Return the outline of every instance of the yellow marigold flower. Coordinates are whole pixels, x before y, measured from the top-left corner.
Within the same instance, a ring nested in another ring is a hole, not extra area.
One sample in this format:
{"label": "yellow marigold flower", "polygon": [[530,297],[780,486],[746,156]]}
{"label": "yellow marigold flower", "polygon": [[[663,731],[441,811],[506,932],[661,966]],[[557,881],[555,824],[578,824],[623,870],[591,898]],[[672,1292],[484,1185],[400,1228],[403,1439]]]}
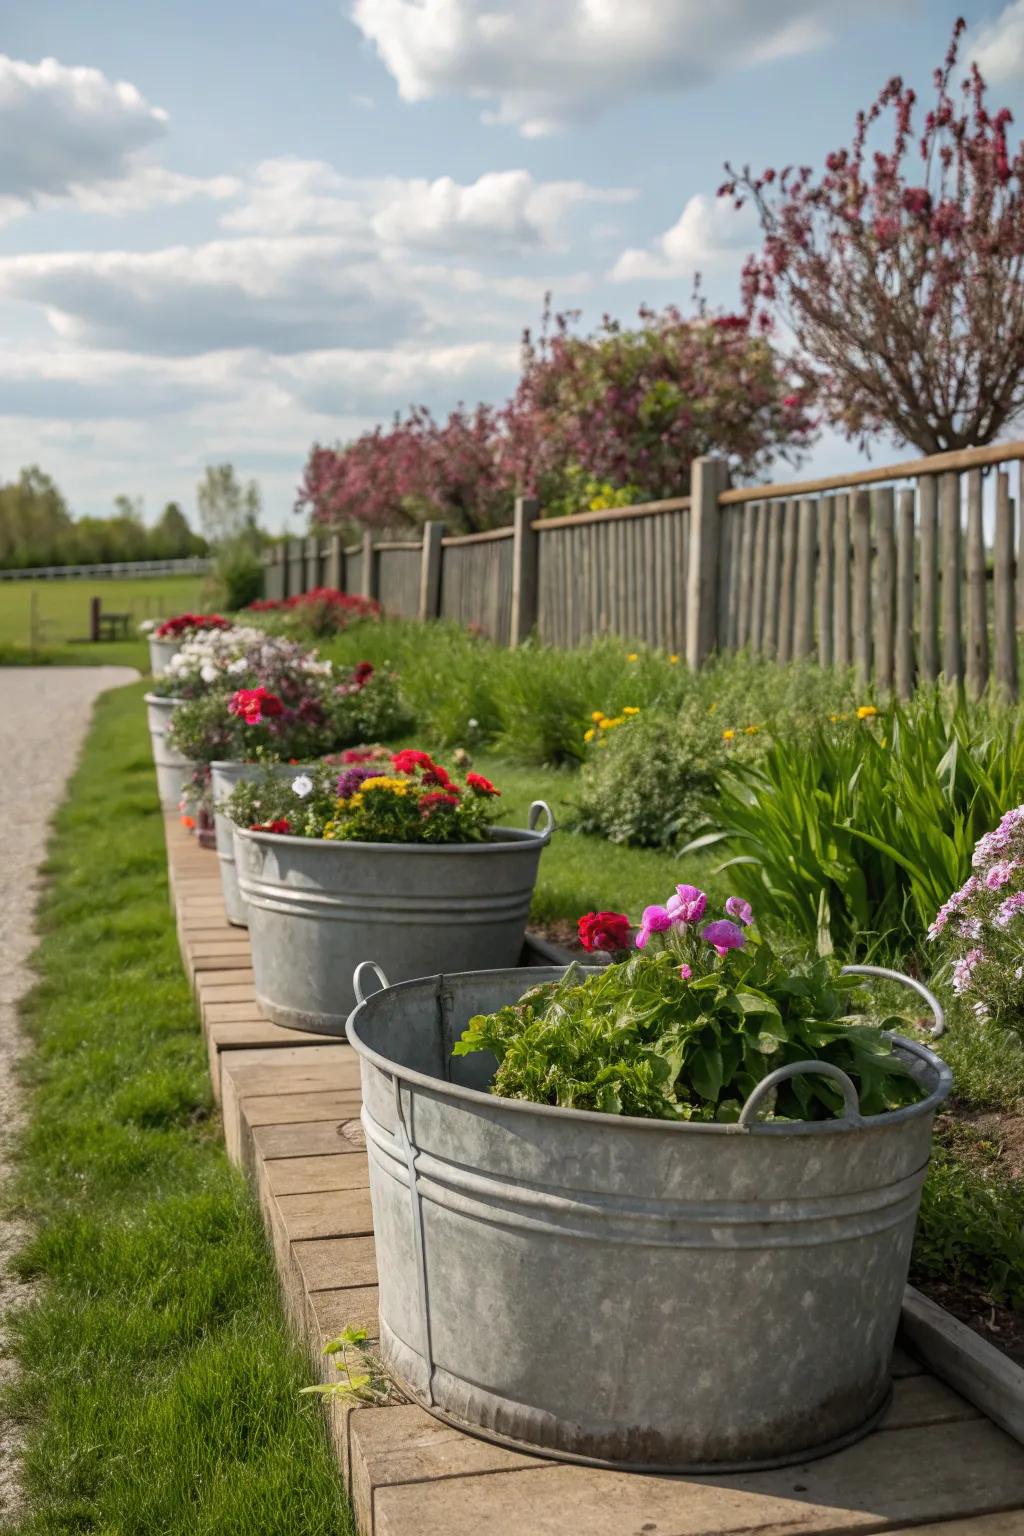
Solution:
{"label": "yellow marigold flower", "polygon": [[623,708],[622,714],[626,716],[634,716],[640,714],[640,709],[636,707],[627,706]]}
{"label": "yellow marigold flower", "polygon": [[594,728],[592,727],[586,730],[583,738],[584,742],[588,744],[593,741],[596,733]]}
{"label": "yellow marigold flower", "polygon": [[877,716],[878,710],[874,705],[863,705],[858,707],[856,713],[858,719],[865,719]]}
{"label": "yellow marigold flower", "polygon": [[725,741],[733,740],[736,734],[734,729],[728,728],[722,732],[722,739]]}
{"label": "yellow marigold flower", "polygon": [[669,655],[668,659],[669,663],[674,665],[679,663],[680,658],[678,654],[673,653]]}
{"label": "yellow marigold flower", "polygon": [[606,730],[618,727],[625,721],[623,715],[618,717],[604,718],[600,723],[600,729]]}
{"label": "yellow marigold flower", "polygon": [[592,713],[590,719],[596,723],[599,723],[605,717],[602,711],[598,710],[593,712]]}
{"label": "yellow marigold flower", "polygon": [[628,662],[633,663],[637,662],[639,659],[639,653],[629,653],[626,658]]}

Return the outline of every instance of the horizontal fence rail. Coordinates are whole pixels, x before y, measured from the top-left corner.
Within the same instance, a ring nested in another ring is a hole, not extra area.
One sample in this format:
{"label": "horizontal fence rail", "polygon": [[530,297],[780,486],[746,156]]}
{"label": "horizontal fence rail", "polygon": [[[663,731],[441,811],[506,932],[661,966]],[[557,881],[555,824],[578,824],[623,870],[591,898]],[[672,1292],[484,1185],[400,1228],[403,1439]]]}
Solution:
{"label": "horizontal fence rail", "polygon": [[696,667],[715,652],[745,651],[783,661],[807,658],[826,666],[856,667],[864,681],[906,696],[917,682],[944,677],[980,692],[991,680],[1010,697],[1018,693],[1018,635],[1024,627],[1024,581],[1017,579],[1024,557],[1024,442],[1011,442],[797,482],[733,488],[724,461],[706,457],[692,463],[690,496],[546,519],[534,502],[519,498],[511,527],[449,537],[439,523],[426,523],[416,538],[364,538],[346,548],[339,535],[290,541],[265,555],[265,595],[280,598],[324,584],[377,599],[387,614],[424,619],[442,617],[480,631],[500,643],[519,644],[534,632],[544,642],[569,649],[608,632],[680,655]]}
{"label": "horizontal fence rail", "polygon": [[206,557],[175,558],[60,566],[48,566],[12,569],[0,569],[0,581],[98,578],[112,579],[162,575],[202,575],[210,571],[212,562]]}

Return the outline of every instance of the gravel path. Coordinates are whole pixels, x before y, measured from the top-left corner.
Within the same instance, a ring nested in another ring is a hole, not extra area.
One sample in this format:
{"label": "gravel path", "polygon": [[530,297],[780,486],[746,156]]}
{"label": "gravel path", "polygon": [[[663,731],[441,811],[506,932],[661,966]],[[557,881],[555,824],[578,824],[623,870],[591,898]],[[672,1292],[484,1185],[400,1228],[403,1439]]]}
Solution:
{"label": "gravel path", "polygon": [[[34,907],[50,819],[61,799],[68,776],[75,765],[97,694],[135,679],[136,672],[124,667],[60,668],[0,668],[0,782],[3,786],[3,831],[0,840],[0,1185],[7,1178],[9,1138],[19,1124],[20,1104],[14,1068],[24,1044],[17,1023],[17,1002],[33,983],[27,960],[35,944]],[[6,1525],[19,1509],[17,1427],[0,1415],[0,1525]],[[24,1234],[18,1223],[0,1218],[0,1328],[7,1312],[27,1300],[31,1290],[6,1272]],[[0,1385],[9,1379],[14,1367],[0,1339]]]}

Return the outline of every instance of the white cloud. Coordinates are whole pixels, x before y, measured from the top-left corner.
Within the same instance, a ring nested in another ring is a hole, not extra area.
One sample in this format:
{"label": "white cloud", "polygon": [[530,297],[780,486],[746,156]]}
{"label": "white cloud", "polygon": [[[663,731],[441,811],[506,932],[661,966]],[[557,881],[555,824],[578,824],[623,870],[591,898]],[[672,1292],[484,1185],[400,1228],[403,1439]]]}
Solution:
{"label": "white cloud", "polygon": [[578,180],[541,182],[524,169],[483,173],[474,183],[460,184],[450,177],[357,179],[343,176],[326,162],[283,157],[258,164],[238,205],[226,213],[221,222],[227,229],[282,234],[324,229],[347,237],[353,250],[383,248],[459,253],[476,251],[521,253],[538,247],[551,250],[564,247],[564,224],[572,208],[585,204],[620,204],[636,197],[631,189],[601,189]]}
{"label": "white cloud", "polygon": [[978,28],[969,38],[962,52],[964,59],[975,61],[987,80],[1002,82],[1024,77],[1024,0],[1012,0],[996,18]]}
{"label": "white cloud", "polygon": [[53,332],[75,345],[177,355],[249,348],[286,353],[337,345],[364,346],[386,343],[424,324],[422,304],[376,266],[349,262],[345,242],[326,235],[274,239],[250,238],[142,253],[115,251],[29,255],[0,259],[0,293],[44,306]]}
{"label": "white cloud", "polygon": [[70,200],[87,210],[118,213],[203,195],[222,199],[236,192],[239,184],[229,176],[204,180],[175,173],[147,161],[146,154],[167,132],[167,113],[149,103],[132,84],[111,81],[97,69],[65,66],[51,57],[35,64],[0,55],[0,224],[36,208]]}
{"label": "white cloud", "polygon": [[539,136],[593,117],[609,105],[635,95],[644,96],[689,88],[722,72],[817,48],[827,39],[826,18],[844,15],[842,0],[682,0],[353,0],[351,16],[394,77],[403,100],[413,102],[457,94],[496,104],[484,119],[515,125],[525,136]]}
{"label": "white cloud", "polygon": [[749,204],[737,211],[731,198],[713,199],[697,193],[687,201],[678,220],[646,249],[631,248],[621,254],[609,275],[615,281],[691,278],[699,271],[713,266],[715,272],[735,268],[757,240],[756,214]]}
{"label": "white cloud", "polygon": [[450,410],[459,400],[498,399],[507,394],[518,371],[520,349],[514,344],[475,341],[457,344],[311,353],[276,361],[274,375],[278,383],[309,408],[333,416],[351,416],[421,401],[439,410]]}

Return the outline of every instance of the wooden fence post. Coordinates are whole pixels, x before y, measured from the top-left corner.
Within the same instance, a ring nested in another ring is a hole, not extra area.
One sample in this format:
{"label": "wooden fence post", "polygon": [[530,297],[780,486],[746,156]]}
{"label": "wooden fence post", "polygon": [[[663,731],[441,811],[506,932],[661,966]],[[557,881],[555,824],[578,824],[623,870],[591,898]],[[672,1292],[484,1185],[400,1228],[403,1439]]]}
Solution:
{"label": "wooden fence post", "polygon": [[692,462],[686,613],[686,656],[688,665],[695,670],[718,646],[718,580],[720,525],[719,495],[728,487],[729,473],[726,461],[706,455]]}
{"label": "wooden fence post", "polygon": [[919,511],[920,562],[920,674],[922,681],[930,682],[935,680],[939,672],[937,523],[937,481],[935,475],[923,475],[917,480]]}
{"label": "wooden fence post", "polygon": [[509,644],[514,647],[524,643],[529,637],[537,622],[539,582],[539,536],[531,525],[538,512],[538,503],[532,498],[516,497],[513,520],[512,583],[511,612]]}
{"label": "wooden fence post", "polygon": [[1009,494],[1009,476],[1004,472],[999,472],[996,485],[996,507],[994,553],[994,605],[995,673],[997,684],[1011,698],[1016,698],[1018,690],[1017,642],[1015,628],[1014,503]]}
{"label": "wooden fence post", "polygon": [[428,521],[423,525],[418,614],[420,620],[437,618],[440,614],[444,524],[438,521]]}
{"label": "wooden fence post", "polygon": [[982,478],[980,469],[971,469],[967,475],[967,501],[968,505],[966,558],[967,596],[966,609],[968,642],[966,672],[968,688],[976,698],[987,685],[989,667],[986,560],[982,516]]}
{"label": "wooden fence post", "polygon": [[329,536],[327,557],[326,562],[325,582],[328,587],[337,590],[344,590],[344,556],[341,535],[336,532]]}
{"label": "wooden fence post", "polygon": [[853,593],[852,612],[854,660],[862,683],[870,681],[872,656],[871,601],[871,580],[872,546],[870,500],[867,490],[858,489],[853,493],[852,518],[853,540]]}
{"label": "wooden fence post", "polygon": [[851,665],[853,654],[852,649],[850,595],[850,514],[851,494],[842,491],[835,499],[835,520],[833,544],[834,574],[833,651],[836,665],[845,668]]}
{"label": "wooden fence post", "polygon": [[368,599],[375,600],[377,596],[377,563],[372,530],[365,530],[362,536],[362,596]]}
{"label": "wooden fence post", "polygon": [[898,514],[895,680],[896,692],[901,698],[909,698],[914,688],[914,606],[915,584],[915,500],[913,490],[905,488],[899,491],[897,500]]}
{"label": "wooden fence post", "polygon": [[942,667],[947,681],[960,681],[963,675],[961,625],[961,573],[962,569],[961,540],[960,476],[954,471],[942,474],[939,493],[941,526],[942,629]]}
{"label": "wooden fence post", "polygon": [[818,645],[817,660],[822,667],[831,667],[834,659],[833,611],[834,593],[834,542],[836,507],[836,497],[822,498],[818,503],[818,588],[817,593],[818,615]]}
{"label": "wooden fence post", "polygon": [[874,518],[876,551],[875,570],[876,579],[874,609],[875,635],[874,647],[876,680],[883,689],[890,690],[893,685],[894,659],[894,583],[895,574],[894,495],[891,485],[875,488],[871,497]]}
{"label": "wooden fence post", "polygon": [[792,655],[796,658],[807,658],[812,652],[814,640],[814,602],[817,543],[817,501],[812,498],[801,498],[798,507],[797,559],[796,565]]}

